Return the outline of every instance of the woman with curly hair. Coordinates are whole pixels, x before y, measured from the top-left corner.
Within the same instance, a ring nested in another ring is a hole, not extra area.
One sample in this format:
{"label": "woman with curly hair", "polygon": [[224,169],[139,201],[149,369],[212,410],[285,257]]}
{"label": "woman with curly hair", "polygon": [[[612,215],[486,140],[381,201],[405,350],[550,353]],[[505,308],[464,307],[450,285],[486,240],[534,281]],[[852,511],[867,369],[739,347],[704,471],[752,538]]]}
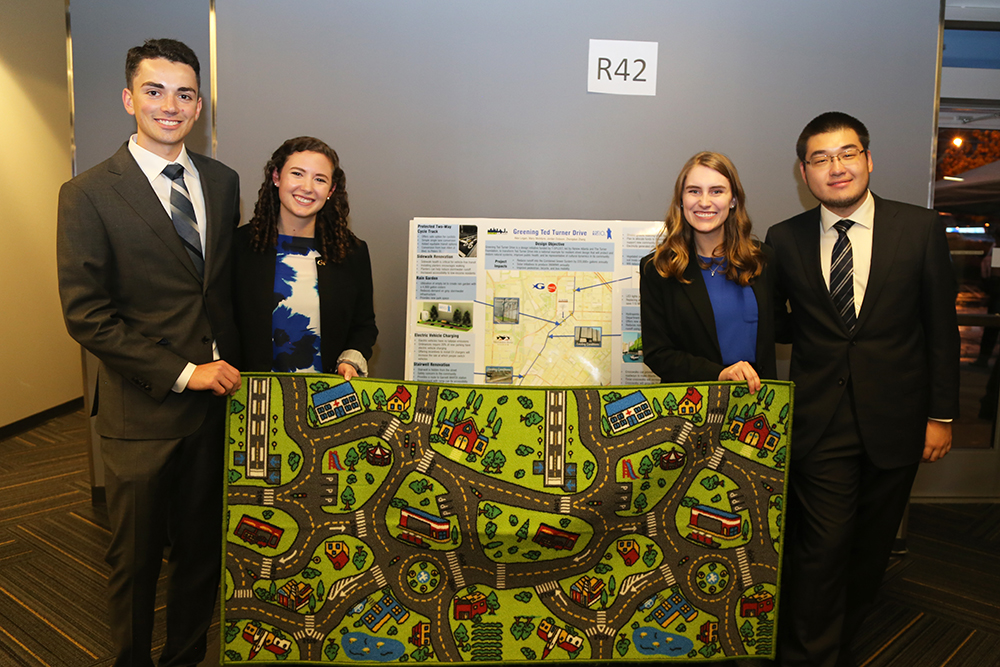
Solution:
{"label": "woman with curly hair", "polygon": [[254,371],[338,373],[348,380],[358,375],[365,376],[378,331],[375,322],[370,256],[366,245],[348,227],[349,208],[344,174],[335,151],[319,139],[299,136],[283,143],[273,154],[264,169],[264,178],[250,223],[237,230],[235,244],[236,316],[243,343],[243,370]]}
{"label": "woman with curly hair", "polygon": [[753,237],[743,188],[734,164],[725,156],[714,152],[700,152],[687,161],[676,180],[673,199],[654,251],[640,262],[641,317],[643,362],[665,382],[714,381],[745,381],[752,392],[759,391],[761,377],[776,378],[774,307],[773,303],[774,283],[773,252]]}

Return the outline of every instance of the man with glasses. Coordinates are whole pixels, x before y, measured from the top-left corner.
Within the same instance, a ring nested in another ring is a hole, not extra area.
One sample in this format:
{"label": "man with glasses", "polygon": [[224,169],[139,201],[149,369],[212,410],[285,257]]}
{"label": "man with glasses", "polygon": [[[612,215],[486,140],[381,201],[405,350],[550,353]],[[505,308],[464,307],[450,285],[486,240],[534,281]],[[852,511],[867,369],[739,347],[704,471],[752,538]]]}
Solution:
{"label": "man with glasses", "polygon": [[933,211],[877,197],[868,190],[873,165],[868,131],[860,121],[842,112],[827,112],[810,121],[796,144],[802,178],[821,205],[770,228],[766,242],[777,251],[779,303],[788,302],[787,324],[792,350],[790,378],[797,385],[778,645],[781,666],[840,667],[855,664],[849,647],[875,598],[919,463],[937,461],[951,449],[951,422],[958,410],[959,344],[955,306],[956,286],[944,230]]}

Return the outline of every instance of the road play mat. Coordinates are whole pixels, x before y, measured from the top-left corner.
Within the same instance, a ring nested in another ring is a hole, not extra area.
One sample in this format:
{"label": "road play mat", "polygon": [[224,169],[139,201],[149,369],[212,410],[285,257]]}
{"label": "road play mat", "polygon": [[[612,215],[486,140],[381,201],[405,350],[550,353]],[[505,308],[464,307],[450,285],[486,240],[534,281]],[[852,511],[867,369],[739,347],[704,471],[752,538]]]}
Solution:
{"label": "road play mat", "polygon": [[318,375],[246,374],[241,391],[229,400],[222,644],[223,664],[292,662],[319,663],[596,661],[681,660],[697,662],[728,657],[773,655],[784,494],[790,444],[793,392],[789,383],[769,382],[756,394],[734,383],[545,389],[497,385],[454,386]]}

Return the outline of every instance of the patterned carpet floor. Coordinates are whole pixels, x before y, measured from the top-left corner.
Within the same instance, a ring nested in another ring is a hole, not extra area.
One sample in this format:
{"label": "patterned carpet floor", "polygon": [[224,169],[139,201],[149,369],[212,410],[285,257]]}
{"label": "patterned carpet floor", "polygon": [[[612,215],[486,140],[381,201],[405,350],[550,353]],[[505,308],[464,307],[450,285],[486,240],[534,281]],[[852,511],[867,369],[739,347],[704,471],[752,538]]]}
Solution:
{"label": "patterned carpet floor", "polygon": [[[87,454],[88,423],[81,410],[55,417],[20,433],[6,433],[0,440],[0,666],[94,667],[112,665],[104,601],[107,572],[103,557],[109,534],[105,508],[92,503]],[[916,504],[911,507],[907,542],[908,554],[893,559],[887,571],[879,602],[854,648],[860,667],[1000,667],[1000,504]],[[207,667],[218,665],[217,627],[213,625]],[[161,603],[154,641],[163,642],[163,609]]]}

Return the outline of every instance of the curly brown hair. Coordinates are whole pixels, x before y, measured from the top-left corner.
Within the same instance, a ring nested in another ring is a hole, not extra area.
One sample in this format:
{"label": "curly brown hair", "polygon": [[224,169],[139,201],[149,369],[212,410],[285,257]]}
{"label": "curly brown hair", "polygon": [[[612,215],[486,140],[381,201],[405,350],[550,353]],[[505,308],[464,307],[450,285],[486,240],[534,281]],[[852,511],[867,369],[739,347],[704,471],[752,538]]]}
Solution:
{"label": "curly brown hair", "polygon": [[340,166],[338,154],[326,143],[313,137],[303,136],[287,140],[274,152],[264,168],[264,178],[250,223],[252,230],[251,247],[258,253],[277,246],[280,209],[278,190],[274,185],[273,174],[280,173],[291,154],[302,152],[315,152],[326,156],[333,166],[332,183],[334,187],[333,194],[317,214],[315,229],[317,250],[325,261],[341,262],[359,241],[348,226],[349,208],[345,174]]}
{"label": "curly brown hair", "polygon": [[[693,233],[683,214],[683,192],[687,176],[694,167],[699,165],[707,167],[723,175],[729,182],[736,204],[730,211],[724,223],[723,254],[727,265],[726,278],[743,286],[750,285],[761,274],[766,260],[757,240],[752,235],[752,223],[746,209],[746,196],[735,167],[728,157],[719,153],[705,151],[697,154],[688,160],[677,177],[672,201],[663,228],[658,237],[652,263],[658,273],[665,278],[674,278],[683,283],[691,282],[683,277],[692,255],[697,256],[693,251]],[[699,259],[699,264],[703,269],[708,267]]]}

